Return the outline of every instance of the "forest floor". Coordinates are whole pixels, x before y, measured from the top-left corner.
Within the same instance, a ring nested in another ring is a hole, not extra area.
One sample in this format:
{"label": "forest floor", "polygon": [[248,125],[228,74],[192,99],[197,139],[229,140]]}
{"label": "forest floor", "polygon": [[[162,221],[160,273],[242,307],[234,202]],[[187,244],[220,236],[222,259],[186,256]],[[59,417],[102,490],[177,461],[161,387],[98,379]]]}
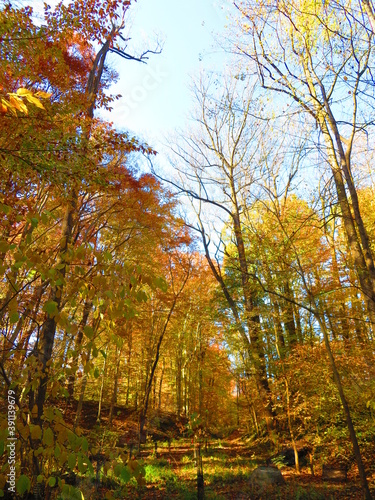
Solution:
{"label": "forest floor", "polygon": [[[205,500],[217,499],[256,500],[323,500],[350,499],[361,500],[363,496],[357,471],[354,464],[348,473],[348,480],[344,483],[332,483],[322,481],[321,468],[316,467],[314,477],[309,467],[302,467],[299,475],[293,467],[279,466],[286,484],[273,489],[254,490],[249,481],[251,472],[259,465],[265,465],[270,452],[258,442],[244,442],[237,431],[225,440],[216,439],[209,442],[207,449],[202,447],[203,468],[205,491]],[[94,500],[104,499],[112,491],[112,498],[126,498],[134,500],[159,499],[166,500],[173,499],[192,500],[197,498],[197,475],[192,438],[173,440],[169,449],[167,442],[159,444],[156,457],[154,453],[154,446],[152,442],[145,444],[137,460],[145,469],[145,486],[138,486],[134,478],[127,484],[106,484],[94,485],[92,478],[81,479],[79,486],[85,497]],[[133,426],[132,416],[118,411],[112,426],[117,436],[123,434],[129,425]],[[94,427],[94,415],[95,405],[85,404],[81,425],[85,431]],[[372,466],[372,474],[369,478],[372,494],[375,499],[375,470]],[[102,425],[106,426],[106,416],[104,412]]]}
{"label": "forest floor", "polygon": [[[286,482],[285,486],[270,489],[254,490],[249,482],[251,471],[259,465],[265,465],[265,460],[254,452],[249,446],[237,440],[217,441],[211,443],[207,451],[203,451],[203,468],[206,499],[266,500],[271,499],[287,500],[354,499],[359,500],[363,497],[359,480],[354,471],[350,471],[347,482],[342,484],[323,482],[319,469],[313,477],[309,468],[303,468],[298,476],[292,467],[281,467],[281,471]],[[191,442],[187,441],[182,441],[171,448],[170,452],[166,449],[160,449],[157,459],[146,451],[143,452],[143,459],[146,471],[146,486],[141,489],[129,488],[129,498],[148,499],[183,499],[188,500],[197,498],[197,490],[196,469]],[[375,473],[371,480],[373,496],[375,499]]]}

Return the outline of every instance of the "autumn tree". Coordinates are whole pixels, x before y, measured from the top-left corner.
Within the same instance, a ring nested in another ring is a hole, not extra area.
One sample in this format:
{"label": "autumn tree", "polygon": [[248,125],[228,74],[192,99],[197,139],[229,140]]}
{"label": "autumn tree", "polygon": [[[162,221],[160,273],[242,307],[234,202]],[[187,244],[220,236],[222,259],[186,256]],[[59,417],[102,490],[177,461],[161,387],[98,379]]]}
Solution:
{"label": "autumn tree", "polygon": [[[211,269],[227,301],[249,363],[248,371],[254,370],[257,386],[264,404],[264,411],[269,422],[273,420],[274,414],[271,406],[264,347],[257,304],[257,297],[251,282],[249,270],[249,263],[245,246],[242,221],[244,202],[254,183],[260,159],[260,155],[257,143],[265,129],[253,117],[257,105],[261,105],[256,99],[256,88],[247,81],[234,83],[228,79],[225,83],[222,94],[216,97],[209,86],[202,82],[197,86],[195,91],[198,108],[197,119],[197,132],[181,139],[175,150],[174,166],[182,181],[176,181],[175,185],[192,201],[197,218],[192,225],[201,236],[205,254]],[[241,297],[234,297],[227,285],[221,269],[221,261],[212,256],[209,248],[211,239],[207,232],[204,213],[208,207],[217,214],[219,221],[228,217],[233,231],[237,253],[236,267],[240,270]]]}
{"label": "autumn tree", "polygon": [[244,37],[236,43],[237,50],[251,60],[258,74],[262,87],[267,91],[288,99],[288,103],[309,116],[316,124],[324,140],[321,154],[330,166],[350,252],[363,293],[366,299],[370,323],[374,323],[375,300],[374,289],[375,277],[373,256],[368,234],[365,228],[357,193],[355,165],[356,159],[356,142],[360,134],[369,128],[373,106],[373,87],[367,76],[373,66],[373,33],[362,16],[358,4],[351,2],[279,2],[276,7],[272,2],[265,1],[255,5],[249,2],[241,2],[236,5],[240,13],[239,25]]}
{"label": "autumn tree", "polygon": [[[18,421],[22,443],[32,451],[23,460],[24,471],[32,470],[33,482],[45,483],[48,476],[55,443],[60,451],[54,455],[60,466],[67,463],[67,450],[79,452],[78,467],[83,470],[90,466],[79,436],[74,447],[65,430],[61,434],[62,414],[46,405],[49,384],[52,398],[66,393],[58,367],[64,365],[65,350],[77,333],[75,345],[71,345],[68,376],[74,377],[80,353],[88,373],[91,369],[90,357],[99,355],[95,341],[105,314],[128,317],[132,301],[138,302],[139,286],[127,285],[133,273],[140,274],[137,264],[121,263],[121,253],[141,220],[128,212],[121,219],[118,196],[132,193],[139,207],[152,183],[152,177],[137,178],[126,163],[129,153],[139,151],[147,153],[152,151],[93,117],[95,106],[108,106],[113,99],[103,92],[116,76],[106,71],[105,58],[110,50],[127,59],[145,60],[147,52],[137,56],[129,54],[121,34],[130,2],[106,1],[86,1],[57,6],[55,10],[45,7],[45,24],[37,26],[33,23],[31,7],[19,9],[6,5],[2,11],[2,50],[6,67],[1,80],[2,114],[1,154],[4,161],[4,174],[2,178],[2,255],[1,311],[4,327],[1,371],[5,387],[15,387],[19,410],[28,409]],[[106,273],[114,280],[121,278],[125,284],[113,292],[107,289]],[[109,206],[101,205],[105,184],[112,197]],[[83,334],[88,338],[87,353],[81,353]],[[19,490],[30,487],[30,480],[25,476]],[[33,452],[41,445],[45,446],[42,456]],[[124,235],[121,230],[129,223],[134,225]],[[42,104],[40,99],[51,96],[51,103]],[[117,262],[112,261],[111,251],[117,251]],[[106,231],[107,225],[112,231],[108,241]],[[128,306],[119,303],[129,296]],[[110,217],[116,217],[117,224],[111,225]]]}
{"label": "autumn tree", "polygon": [[[269,230],[271,244],[276,244],[276,248],[268,255],[264,253],[262,259],[266,267],[281,267],[281,271],[276,269],[271,273],[275,276],[285,272],[291,273],[294,279],[299,285],[293,296],[286,294],[278,279],[274,278],[265,285],[264,278],[259,277],[263,274],[262,268],[255,272],[263,289],[268,293],[303,308],[311,313],[317,328],[323,339],[329,363],[345,417],[348,430],[364,491],[368,496],[368,488],[364,466],[350,406],[347,398],[344,378],[340,372],[331,343],[331,338],[337,335],[338,318],[332,317],[332,313],[325,297],[335,291],[335,284],[332,278],[332,268],[327,264],[330,260],[329,246],[324,244],[322,230],[316,213],[299,200],[290,197],[282,212],[278,211],[272,201],[264,205],[269,217],[272,229]],[[278,376],[285,381],[287,393],[287,411],[289,414],[289,384],[285,374],[283,362],[281,363],[282,371]],[[294,432],[288,420],[291,437],[294,444]],[[268,218],[263,216],[261,220],[261,227],[265,227],[265,222]],[[275,262],[275,257],[280,249],[281,253]],[[260,239],[265,241],[264,232]],[[276,236],[280,229],[280,237]],[[253,225],[256,218],[252,217]],[[296,202],[298,207],[292,207]]]}

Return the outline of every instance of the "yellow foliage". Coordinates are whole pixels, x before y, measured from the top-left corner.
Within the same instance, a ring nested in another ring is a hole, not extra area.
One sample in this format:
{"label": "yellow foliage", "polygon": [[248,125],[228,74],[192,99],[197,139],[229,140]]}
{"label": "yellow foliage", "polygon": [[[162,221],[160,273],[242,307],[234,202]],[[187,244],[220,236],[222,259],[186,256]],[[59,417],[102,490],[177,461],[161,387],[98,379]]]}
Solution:
{"label": "yellow foliage", "polygon": [[49,98],[52,94],[47,92],[39,91],[33,95],[32,91],[28,89],[21,87],[17,89],[16,93],[6,93],[9,97],[9,101],[4,98],[1,98],[0,112],[4,114],[8,112],[12,113],[15,116],[17,116],[17,111],[24,114],[24,115],[28,115],[28,109],[23,99],[32,104],[38,108],[45,110],[45,108],[41,102],[39,98]]}

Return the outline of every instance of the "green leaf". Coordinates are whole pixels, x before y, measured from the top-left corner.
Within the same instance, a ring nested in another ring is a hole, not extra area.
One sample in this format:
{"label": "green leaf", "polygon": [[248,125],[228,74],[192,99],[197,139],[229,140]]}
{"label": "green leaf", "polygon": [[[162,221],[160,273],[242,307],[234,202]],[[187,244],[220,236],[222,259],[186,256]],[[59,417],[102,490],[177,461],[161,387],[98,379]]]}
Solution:
{"label": "green leaf", "polygon": [[0,498],[4,497],[5,495],[3,490],[1,488],[0,490]]}
{"label": "green leaf", "polygon": [[19,494],[22,495],[27,491],[29,491],[31,486],[31,483],[28,477],[27,476],[22,474],[19,478],[16,483],[16,489]]}
{"label": "green leaf", "polygon": [[89,326],[85,326],[84,328],[84,332],[87,337],[91,340],[93,337],[94,333],[93,328]]}
{"label": "green leaf", "polygon": [[123,467],[121,471],[120,476],[123,481],[127,483],[131,478],[131,474],[128,468],[129,467]]}
{"label": "green leaf", "polygon": [[60,457],[61,453],[61,449],[59,445],[57,444],[54,451],[55,458],[58,459]]}
{"label": "green leaf", "polygon": [[87,452],[88,450],[88,442],[86,438],[83,438],[82,445],[82,451]]}
{"label": "green leaf", "polygon": [[131,319],[135,317],[135,310],[132,308],[128,308],[124,310],[123,315],[125,319]]}
{"label": "green leaf", "polygon": [[51,428],[47,428],[44,432],[43,437],[43,444],[49,446],[53,445],[54,440],[54,436],[52,431]]}
{"label": "green leaf", "polygon": [[43,412],[44,418],[51,423],[55,416],[55,414],[52,408],[46,408]]}
{"label": "green leaf", "polygon": [[106,250],[103,254],[104,259],[108,260],[106,261],[111,261],[113,257],[112,256],[111,252],[107,251]]}
{"label": "green leaf", "polygon": [[4,446],[4,442],[2,439],[0,442],[0,456],[4,453],[5,445]]}
{"label": "green leaf", "polygon": [[43,482],[44,480],[44,476],[40,474],[40,475],[37,476],[37,483],[39,483],[39,484]]}
{"label": "green leaf", "polygon": [[92,368],[92,364],[88,361],[87,361],[83,368],[85,374],[88,374]]}
{"label": "green leaf", "polygon": [[52,476],[51,476],[48,481],[48,485],[51,487],[54,487],[56,483],[56,478]]}
{"label": "green leaf", "polygon": [[123,465],[119,464],[116,464],[115,468],[114,466],[114,473],[115,477],[119,477],[122,471]]}
{"label": "green leaf", "polygon": [[167,282],[161,277],[156,277],[154,281],[156,287],[163,291],[164,292],[166,292],[168,288]]}
{"label": "green leaf", "polygon": [[71,487],[70,485],[64,484],[62,488],[62,492],[64,500],[66,497],[67,499],[66,495],[69,495]]}
{"label": "green leaf", "polygon": [[51,301],[46,302],[43,307],[43,311],[47,312],[50,315],[52,315],[56,313],[57,311],[57,304],[55,301],[49,300]]}
{"label": "green leaf", "polygon": [[147,294],[142,290],[139,290],[136,295],[136,298],[138,302],[147,302],[148,296],[147,298]]}
{"label": "green leaf", "polygon": [[95,379],[99,378],[100,374],[100,372],[98,368],[95,368],[94,371],[94,378],[97,378]]}
{"label": "green leaf", "polygon": [[5,204],[1,203],[0,206],[0,210],[7,215],[11,211],[11,207]]}
{"label": "green leaf", "polygon": [[78,455],[78,467],[79,471],[83,474],[86,472],[87,468],[87,467],[86,463],[84,463],[82,455]]}
{"label": "green leaf", "polygon": [[70,469],[74,469],[76,464],[76,455],[74,452],[70,454],[68,458],[68,465]]}
{"label": "green leaf", "polygon": [[68,431],[68,438],[69,442],[72,447],[76,445],[77,441],[77,437],[76,434],[71,431]]}
{"label": "green leaf", "polygon": [[87,456],[84,456],[88,471],[92,474],[94,474],[94,469],[91,462],[88,458]]}
{"label": "green leaf", "polygon": [[15,311],[11,313],[9,317],[9,320],[11,324],[17,323],[19,319],[19,313],[16,311]]}

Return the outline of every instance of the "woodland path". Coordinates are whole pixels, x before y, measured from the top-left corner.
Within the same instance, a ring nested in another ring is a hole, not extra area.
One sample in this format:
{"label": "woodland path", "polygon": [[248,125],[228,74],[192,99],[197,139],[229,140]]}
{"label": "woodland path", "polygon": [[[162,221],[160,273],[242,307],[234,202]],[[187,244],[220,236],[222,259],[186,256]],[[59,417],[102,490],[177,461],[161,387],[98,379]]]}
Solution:
{"label": "woodland path", "polygon": [[[346,484],[328,483],[322,481],[320,469],[312,476],[309,467],[303,467],[299,476],[292,467],[282,467],[282,473],[286,481],[286,485],[275,490],[254,491],[249,484],[249,475],[256,466],[265,464],[265,458],[259,455],[255,456],[255,449],[250,448],[238,439],[221,442],[216,440],[203,456],[203,462],[206,500],[214,499],[221,500],[270,500],[274,499],[283,500],[299,499],[324,500],[352,499],[358,500],[362,498],[362,492],[358,476],[354,467],[349,472]],[[146,449],[142,454],[146,466],[148,482],[142,492],[137,493],[137,499],[184,499],[188,500],[196,498],[196,472],[191,442],[182,441],[180,446],[172,447],[170,452],[165,448],[160,448],[157,459],[153,458]],[[375,498],[375,476],[371,481],[373,497]],[[156,480],[151,481],[153,472]]]}
{"label": "woodland path", "polygon": [[[299,476],[293,467],[280,467],[287,484],[275,490],[254,491],[249,484],[249,477],[253,469],[260,465],[265,465],[270,454],[266,444],[260,440],[253,443],[245,443],[237,430],[229,438],[212,440],[209,444],[207,451],[202,446],[203,465],[206,500],[270,500],[274,499],[283,500],[347,500],[352,499],[358,500],[362,498],[362,492],[355,464],[348,472],[348,481],[343,484],[323,482],[321,475],[321,469],[317,468],[313,477],[309,467],[302,467]],[[159,499],[167,500],[171,499],[192,500],[197,498],[196,489],[196,471],[192,439],[179,439],[173,441],[169,452],[167,443],[160,443],[158,447],[158,458],[153,457],[153,442],[144,446],[139,457],[146,470],[146,486],[140,489],[129,486],[127,498],[134,500]],[[131,411],[126,411],[122,408],[116,408],[113,426],[117,434],[122,434],[131,428],[135,431],[137,426]],[[85,402],[81,423],[86,431],[94,427],[97,414],[97,403]],[[108,488],[102,487],[94,494],[94,498],[104,498]],[[102,424],[108,424],[108,408],[103,408]],[[375,474],[369,480],[373,496],[375,499]],[[69,407],[66,416],[68,420],[74,416],[76,407]]]}

